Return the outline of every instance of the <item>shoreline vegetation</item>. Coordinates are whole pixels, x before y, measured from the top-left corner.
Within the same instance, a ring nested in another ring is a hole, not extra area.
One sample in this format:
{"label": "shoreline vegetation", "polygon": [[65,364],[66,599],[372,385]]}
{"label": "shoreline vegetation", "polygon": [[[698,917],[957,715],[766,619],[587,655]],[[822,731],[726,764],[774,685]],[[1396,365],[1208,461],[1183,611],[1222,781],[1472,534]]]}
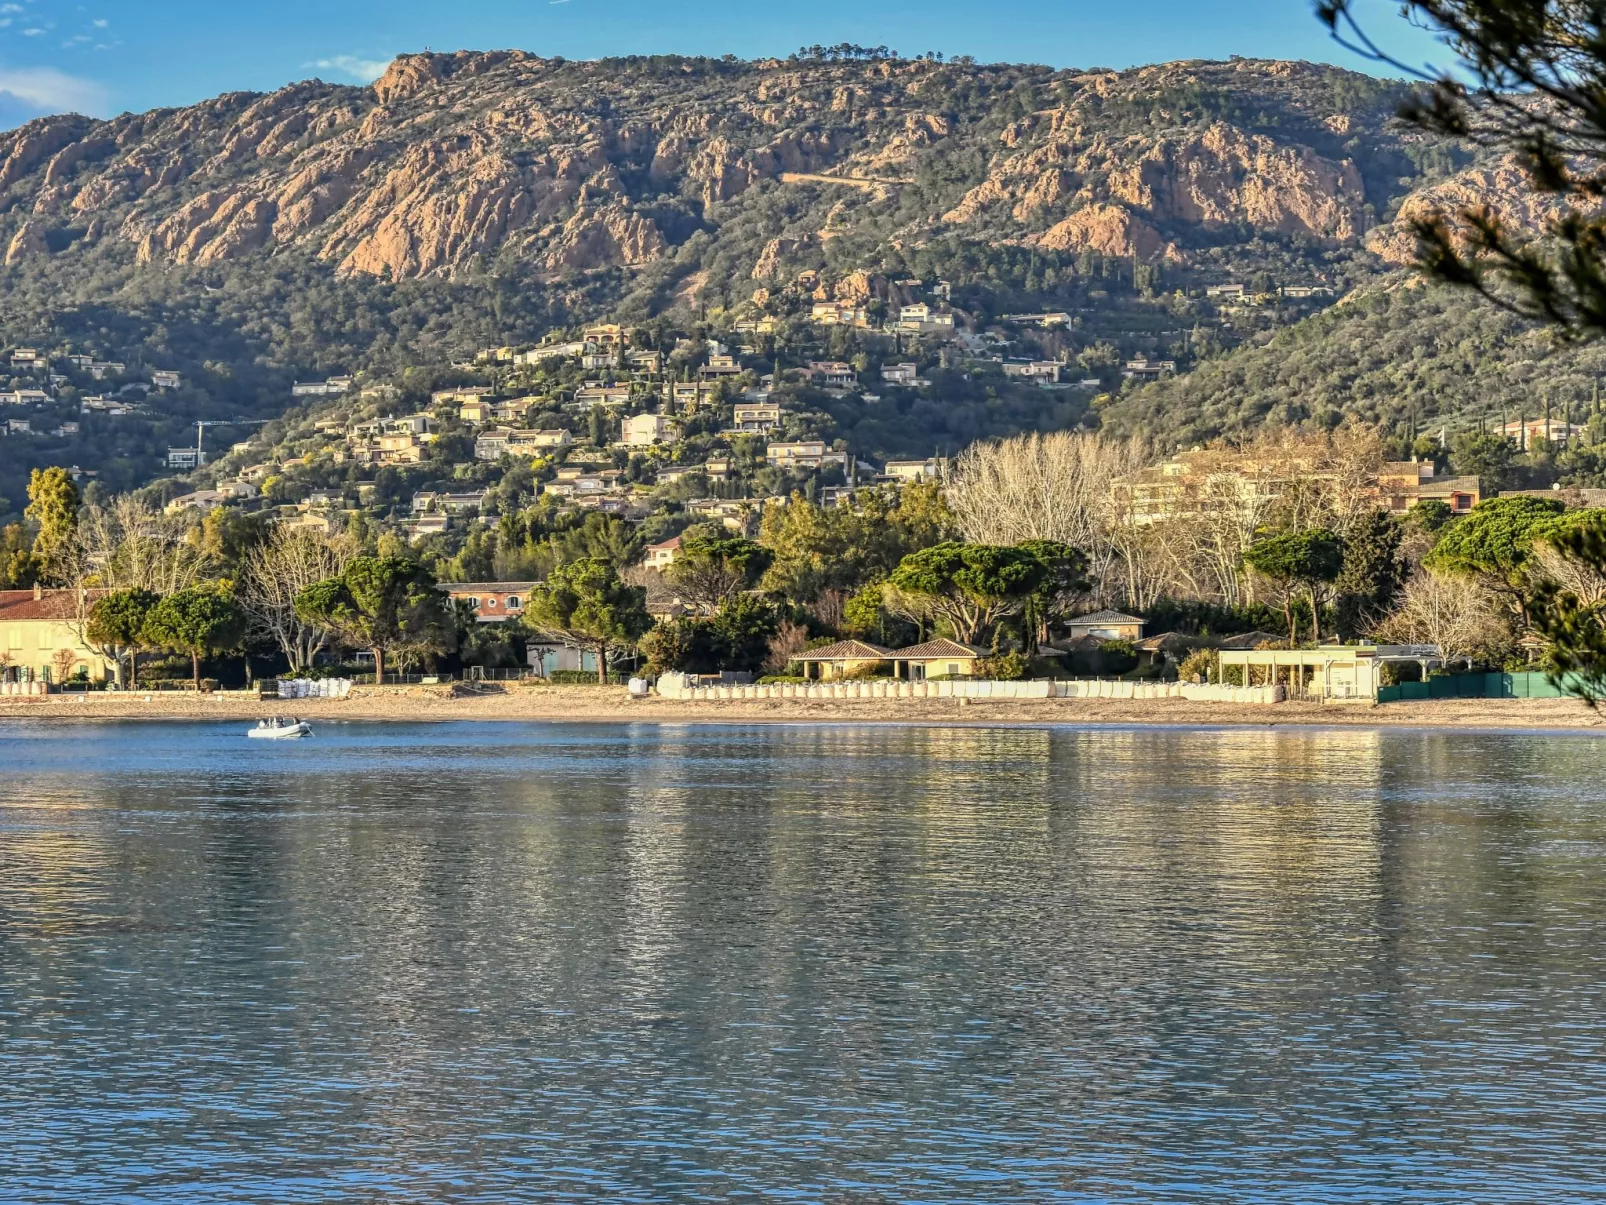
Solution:
{"label": "shoreline vegetation", "polygon": [[818,723],[1034,726],[1064,725],[1403,728],[1560,730],[1606,733],[1606,716],[1573,699],[1453,699],[1371,705],[1288,702],[1270,705],[1105,699],[987,700],[927,699],[688,701],[658,698],[632,699],[624,688],[592,686],[515,686],[469,689],[459,686],[357,687],[347,699],[262,699],[247,691],[196,695],[188,692],[57,694],[40,697],[0,698],[0,723],[9,720],[73,721],[131,719],[251,722],[263,716],[292,713],[311,721],[343,720],[392,722],[451,721],[690,723]]}

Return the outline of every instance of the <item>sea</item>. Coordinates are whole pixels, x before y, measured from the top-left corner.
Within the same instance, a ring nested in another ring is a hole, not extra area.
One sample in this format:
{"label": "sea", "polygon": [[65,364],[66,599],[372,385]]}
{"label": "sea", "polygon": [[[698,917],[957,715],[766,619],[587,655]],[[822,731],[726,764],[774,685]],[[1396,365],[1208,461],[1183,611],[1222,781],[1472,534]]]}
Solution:
{"label": "sea", "polygon": [[1606,1202],[1606,741],[1579,734],[1345,729],[319,722],[302,742],[249,741],[241,724],[44,722],[0,722],[0,1202],[44,1203],[722,1201],[835,1202]]}

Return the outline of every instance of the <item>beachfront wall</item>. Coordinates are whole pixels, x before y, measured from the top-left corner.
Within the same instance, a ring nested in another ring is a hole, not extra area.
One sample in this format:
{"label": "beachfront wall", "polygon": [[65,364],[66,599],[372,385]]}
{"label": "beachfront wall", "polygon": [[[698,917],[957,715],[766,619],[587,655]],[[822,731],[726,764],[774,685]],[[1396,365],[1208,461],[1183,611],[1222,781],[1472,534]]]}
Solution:
{"label": "beachfront wall", "polygon": [[745,701],[782,699],[825,700],[930,699],[1039,700],[1053,698],[1088,698],[1139,700],[1177,698],[1191,701],[1260,704],[1281,703],[1287,695],[1284,686],[1235,687],[1218,685],[1108,680],[1068,681],[995,681],[985,680],[816,682],[745,685],[693,686],[683,675],[667,674],[659,678],[656,689],[662,698],[692,701]]}

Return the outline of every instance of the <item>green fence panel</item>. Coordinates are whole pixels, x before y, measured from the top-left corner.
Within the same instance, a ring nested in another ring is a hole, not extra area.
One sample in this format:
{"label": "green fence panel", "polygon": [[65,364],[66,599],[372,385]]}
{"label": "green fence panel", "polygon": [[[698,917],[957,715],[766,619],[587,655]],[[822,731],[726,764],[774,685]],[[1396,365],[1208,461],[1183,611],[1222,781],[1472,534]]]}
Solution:
{"label": "green fence panel", "polygon": [[1377,699],[1379,703],[1386,703],[1399,701],[1401,697],[1401,689],[1397,684],[1388,686],[1381,686],[1378,690]]}
{"label": "green fence panel", "polygon": [[1531,697],[1540,698],[1562,698],[1566,692],[1557,685],[1551,682],[1546,674],[1530,674],[1531,692]]}
{"label": "green fence panel", "polygon": [[1409,701],[1425,700],[1431,698],[1431,684],[1427,682],[1400,682],[1401,698]]}

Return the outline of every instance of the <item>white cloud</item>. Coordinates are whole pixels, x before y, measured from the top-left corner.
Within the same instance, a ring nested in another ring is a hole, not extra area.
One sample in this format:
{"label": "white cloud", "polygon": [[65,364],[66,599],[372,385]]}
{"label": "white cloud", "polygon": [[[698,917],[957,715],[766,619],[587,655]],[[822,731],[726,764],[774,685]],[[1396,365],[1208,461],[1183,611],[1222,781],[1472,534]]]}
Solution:
{"label": "white cloud", "polygon": [[21,31],[22,35],[28,37],[35,37],[44,35],[47,31],[43,28],[39,27],[29,27]]}
{"label": "white cloud", "polygon": [[0,69],[0,93],[8,94],[29,107],[46,114],[73,111],[93,115],[104,111],[106,96],[104,89],[93,82],[75,77],[50,67],[32,67],[26,68]]}
{"label": "white cloud", "polygon": [[371,83],[379,78],[389,66],[389,62],[385,60],[369,59],[351,55],[338,55],[315,61],[308,65],[321,69],[338,71],[362,83]]}

